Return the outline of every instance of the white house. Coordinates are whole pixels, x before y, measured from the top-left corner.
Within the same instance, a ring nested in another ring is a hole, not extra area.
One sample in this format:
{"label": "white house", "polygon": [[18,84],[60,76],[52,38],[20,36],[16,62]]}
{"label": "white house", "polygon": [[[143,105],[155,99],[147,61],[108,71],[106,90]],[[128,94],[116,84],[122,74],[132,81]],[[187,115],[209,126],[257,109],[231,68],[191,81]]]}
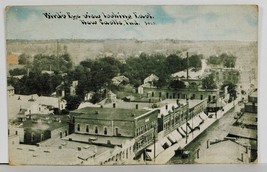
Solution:
{"label": "white house", "polygon": [[143,87],[149,87],[150,88],[155,87],[155,82],[159,80],[158,76],[154,75],[156,74],[151,74],[151,75],[144,79]]}

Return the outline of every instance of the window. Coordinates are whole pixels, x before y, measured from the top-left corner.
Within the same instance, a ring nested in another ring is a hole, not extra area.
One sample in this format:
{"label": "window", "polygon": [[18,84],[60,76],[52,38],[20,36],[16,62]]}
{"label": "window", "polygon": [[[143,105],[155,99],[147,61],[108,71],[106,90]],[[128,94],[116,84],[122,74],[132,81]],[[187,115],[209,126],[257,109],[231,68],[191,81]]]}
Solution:
{"label": "window", "polygon": [[173,97],[175,100],[175,93],[173,93]]}
{"label": "window", "polygon": [[104,131],[104,135],[107,135],[107,128],[105,126]]}
{"label": "window", "polygon": [[60,133],[60,137],[61,139],[63,135],[61,131]]}
{"label": "window", "polygon": [[35,137],[34,133],[31,133],[31,141],[33,142],[35,138]]}
{"label": "window", "polygon": [[77,131],[80,131],[80,124],[77,124]]}
{"label": "window", "polygon": [[161,91],[160,93],[159,91],[159,97],[163,96],[162,95]]}
{"label": "window", "polygon": [[18,135],[18,131],[15,131],[15,135]]}
{"label": "window", "polygon": [[117,136],[119,133],[118,128],[115,128],[115,135]]}
{"label": "window", "polygon": [[154,92],[152,92],[152,97],[154,97]]}
{"label": "window", "polygon": [[169,98],[169,93],[166,93],[166,98]]}
{"label": "window", "polygon": [[86,125],[86,130],[87,134],[89,131],[89,127],[90,126]]}
{"label": "window", "polygon": [[96,125],[95,130],[95,134],[98,134],[98,127]]}

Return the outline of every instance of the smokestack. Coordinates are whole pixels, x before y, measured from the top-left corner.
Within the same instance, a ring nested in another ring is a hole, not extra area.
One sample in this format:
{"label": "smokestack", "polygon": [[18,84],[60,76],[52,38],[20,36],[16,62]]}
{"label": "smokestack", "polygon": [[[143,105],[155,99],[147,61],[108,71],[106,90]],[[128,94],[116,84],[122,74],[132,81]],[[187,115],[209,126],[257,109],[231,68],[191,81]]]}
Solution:
{"label": "smokestack", "polygon": [[189,62],[188,51],[186,55],[187,55],[186,59],[187,57],[187,81],[189,77]]}
{"label": "smokestack", "polygon": [[113,108],[116,108],[116,103],[113,103]]}
{"label": "smokestack", "polygon": [[138,104],[136,104],[136,109],[138,109]]}

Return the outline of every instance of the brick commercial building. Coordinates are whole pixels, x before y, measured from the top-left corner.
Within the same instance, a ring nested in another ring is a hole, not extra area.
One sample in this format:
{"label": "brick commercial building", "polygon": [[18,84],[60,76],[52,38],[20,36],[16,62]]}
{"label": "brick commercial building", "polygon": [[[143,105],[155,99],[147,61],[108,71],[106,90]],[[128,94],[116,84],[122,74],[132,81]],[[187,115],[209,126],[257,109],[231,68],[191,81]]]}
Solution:
{"label": "brick commercial building", "polygon": [[[134,156],[135,158],[142,154],[145,148],[153,143],[154,137],[156,137],[157,131],[157,119],[159,110],[152,110],[126,109],[112,108],[90,107],[79,109],[71,112],[72,126],[73,127],[72,131],[77,134],[89,135],[93,138],[101,137],[105,136],[107,145],[111,144],[107,141],[113,138],[111,137],[129,138],[129,140],[134,139],[134,143],[130,149],[133,150]],[[93,144],[94,144],[94,140],[87,140]]]}

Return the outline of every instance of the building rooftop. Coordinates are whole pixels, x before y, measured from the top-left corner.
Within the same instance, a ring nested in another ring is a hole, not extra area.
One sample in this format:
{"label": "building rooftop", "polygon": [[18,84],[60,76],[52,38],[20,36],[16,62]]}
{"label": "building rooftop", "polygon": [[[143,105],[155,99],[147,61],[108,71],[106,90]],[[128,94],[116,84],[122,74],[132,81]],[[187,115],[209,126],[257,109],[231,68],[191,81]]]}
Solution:
{"label": "building rooftop", "polygon": [[[143,109],[147,110],[148,108],[152,108],[153,103],[149,103],[137,102],[127,102],[120,100],[116,100],[114,103],[116,103],[116,107],[118,108],[127,109],[136,109],[136,105],[138,105],[138,109]],[[114,107],[113,106],[113,103],[112,103],[107,104],[103,105],[103,107],[110,108]]]}
{"label": "building rooftop", "polygon": [[[176,103],[177,99],[166,99],[162,101],[158,104],[161,106],[163,106],[167,104],[178,104]],[[205,99],[203,100],[188,100],[189,104],[189,108],[192,108],[204,101],[205,101]],[[186,103],[186,99],[179,99],[179,103],[185,105]]]}
{"label": "building rooftop", "polygon": [[[68,125],[69,119],[69,117],[68,116],[52,115],[44,115],[32,114],[30,120],[29,117],[28,117],[26,121],[22,122],[14,121],[13,125],[17,125],[21,128],[30,128],[33,130],[54,130],[54,129]],[[28,116],[30,115],[26,115]]]}
{"label": "building rooftop", "polygon": [[122,120],[126,120],[131,121],[135,119],[137,117],[150,111],[148,110],[141,110],[131,109],[113,108],[107,108],[91,107],[87,107],[85,108],[80,109],[70,112],[73,114],[80,114],[79,118],[96,119],[105,119]]}
{"label": "building rooftop", "polygon": [[257,115],[255,113],[251,113],[245,112],[240,119],[239,118],[237,122],[242,124],[249,125],[257,126]]}
{"label": "building rooftop", "polygon": [[121,145],[126,143],[126,142],[131,140],[131,138],[119,137],[102,136],[93,135],[85,134],[87,135],[82,134],[78,134],[74,133],[72,134],[67,136],[63,138],[65,140],[69,140],[70,137],[73,141],[77,141],[88,142],[89,138],[90,139],[94,140],[91,142],[96,143],[103,144],[107,144],[107,141],[110,141],[110,144],[115,145]]}
{"label": "building rooftop", "polygon": [[[226,140],[226,141],[219,142],[215,144],[210,145],[208,149],[204,149],[200,150],[200,155],[199,159],[195,159],[196,163],[216,163],[214,164],[221,163],[239,164],[242,163],[249,163],[249,155],[244,152],[246,152],[246,148],[243,146],[235,142],[230,140]],[[241,159],[241,154],[243,154],[243,162]]]}
{"label": "building rooftop", "polygon": [[238,137],[252,139],[257,140],[257,130],[252,129],[244,128],[233,126],[232,126],[230,130],[229,135],[236,136]]}

